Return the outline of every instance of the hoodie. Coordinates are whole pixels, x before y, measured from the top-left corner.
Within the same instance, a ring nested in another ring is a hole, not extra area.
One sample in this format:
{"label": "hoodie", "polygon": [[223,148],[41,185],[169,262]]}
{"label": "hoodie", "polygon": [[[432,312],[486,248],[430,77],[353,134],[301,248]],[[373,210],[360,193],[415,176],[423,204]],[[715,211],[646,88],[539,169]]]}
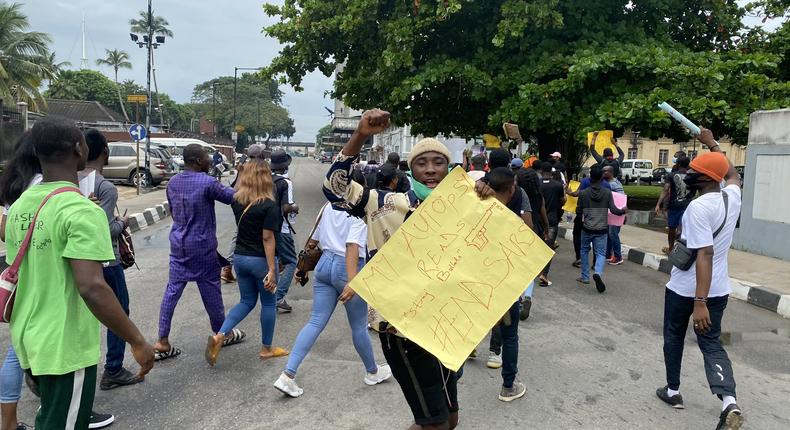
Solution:
{"label": "hoodie", "polygon": [[578,199],[577,214],[582,216],[583,224],[583,229],[589,233],[596,234],[603,234],[608,232],[608,211],[615,215],[624,215],[625,211],[616,207],[613,200],[611,190],[602,187],[599,181],[581,192]]}

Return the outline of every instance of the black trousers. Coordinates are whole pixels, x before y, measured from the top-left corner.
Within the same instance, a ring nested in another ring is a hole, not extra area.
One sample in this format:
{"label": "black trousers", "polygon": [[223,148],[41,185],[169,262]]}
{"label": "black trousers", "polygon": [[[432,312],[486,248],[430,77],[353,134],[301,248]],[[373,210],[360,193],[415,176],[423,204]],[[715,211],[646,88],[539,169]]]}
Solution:
{"label": "black trousers", "polygon": [[[721,327],[721,322],[728,300],[728,296],[709,298],[707,304],[711,322],[710,330],[704,334],[696,333],[698,345],[703,355],[706,376],[712,393],[721,396],[736,396],[736,386],[733,374],[731,362],[720,341]],[[678,391],[680,384],[681,365],[684,347],[684,342],[689,322],[693,312],[694,302],[693,298],[681,296],[667,288],[665,294],[664,326],[663,330],[664,338],[664,356],[668,387]]]}
{"label": "black trousers", "polygon": [[580,260],[581,252],[581,235],[583,223],[582,220],[582,215],[577,214],[574,219],[573,232],[573,241],[576,260]]}

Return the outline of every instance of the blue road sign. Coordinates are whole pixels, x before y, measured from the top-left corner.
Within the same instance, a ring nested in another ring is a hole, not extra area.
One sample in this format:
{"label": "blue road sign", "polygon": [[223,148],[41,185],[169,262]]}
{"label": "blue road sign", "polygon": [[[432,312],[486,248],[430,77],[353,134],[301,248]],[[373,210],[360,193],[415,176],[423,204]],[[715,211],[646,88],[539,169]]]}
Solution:
{"label": "blue road sign", "polygon": [[144,140],[147,136],[147,132],[146,128],[142,125],[138,124],[132,124],[129,129],[129,134],[132,139],[136,141]]}

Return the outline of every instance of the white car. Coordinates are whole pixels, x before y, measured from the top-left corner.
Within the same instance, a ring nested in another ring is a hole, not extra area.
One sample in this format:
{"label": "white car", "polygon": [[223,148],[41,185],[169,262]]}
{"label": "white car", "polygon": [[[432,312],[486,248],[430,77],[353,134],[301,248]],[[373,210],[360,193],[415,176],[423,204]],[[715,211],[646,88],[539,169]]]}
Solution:
{"label": "white car", "polygon": [[626,159],[621,163],[620,170],[620,174],[624,184],[636,181],[643,181],[647,182],[652,180],[653,163],[652,160],[644,159]]}

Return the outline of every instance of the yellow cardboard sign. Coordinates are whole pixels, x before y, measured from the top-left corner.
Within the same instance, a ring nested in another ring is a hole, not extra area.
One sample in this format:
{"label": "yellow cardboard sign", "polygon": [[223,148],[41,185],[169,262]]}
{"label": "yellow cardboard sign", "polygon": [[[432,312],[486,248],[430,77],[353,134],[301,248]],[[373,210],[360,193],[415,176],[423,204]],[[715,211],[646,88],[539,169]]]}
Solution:
{"label": "yellow cardboard sign", "polygon": [[[618,153],[616,148],[612,141],[614,138],[614,132],[611,130],[601,130],[603,131],[591,132],[588,133],[588,147],[594,144],[595,149],[598,154],[602,155],[606,148],[611,148],[616,157],[617,152]],[[592,141],[595,136],[595,142]]]}
{"label": "yellow cardboard sign", "polygon": [[434,355],[449,369],[458,370],[473,349],[503,316],[552,257],[553,253],[520,218],[494,198],[481,201],[475,192],[473,180],[460,167],[453,170],[386,243],[351,282],[351,287],[402,334]]}
{"label": "yellow cardboard sign", "polygon": [[[572,213],[576,213],[578,198],[570,195],[566,195],[566,202],[563,208],[564,211]],[[570,190],[574,192],[578,190],[580,186],[580,182],[572,180],[567,184]]]}

